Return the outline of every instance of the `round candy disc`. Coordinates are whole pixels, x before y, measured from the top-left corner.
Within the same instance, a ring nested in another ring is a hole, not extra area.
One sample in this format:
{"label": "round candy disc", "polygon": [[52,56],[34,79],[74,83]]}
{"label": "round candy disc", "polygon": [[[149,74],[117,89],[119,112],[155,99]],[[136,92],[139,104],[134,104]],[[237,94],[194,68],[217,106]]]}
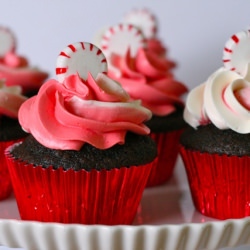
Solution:
{"label": "round candy disc", "polygon": [[135,56],[139,48],[145,46],[145,41],[142,31],[130,24],[120,24],[110,28],[105,32],[101,42],[101,47],[107,58],[110,59],[110,58],[112,54],[116,54],[122,56],[124,56],[128,50],[129,48],[131,57]]}
{"label": "round candy disc", "polygon": [[88,76],[88,73],[91,73],[94,78],[100,73],[107,73],[107,62],[105,57],[101,50],[93,44],[84,42],[79,42],[72,44],[68,45],[64,50],[62,50],[57,59],[56,66],[56,72],[59,82],[63,82],[64,78],[70,75],[78,73],[82,79],[86,80]]}
{"label": "round candy disc", "polygon": [[93,40],[93,44],[96,45],[96,46],[101,48],[101,44],[102,38],[107,30],[108,30],[109,27],[104,27],[100,29],[99,29],[94,36],[92,42]]}
{"label": "round candy disc", "polygon": [[16,45],[15,43],[15,39],[14,35],[9,29],[4,27],[0,27],[0,57],[2,57],[7,53],[13,51],[14,51]]}
{"label": "round candy disc", "polygon": [[145,38],[149,39],[154,37],[156,35],[157,29],[157,22],[155,16],[146,9],[136,9],[129,12],[129,13],[125,15],[123,22],[131,24],[137,27],[142,30],[143,34],[144,34]]}
{"label": "round candy disc", "polygon": [[228,69],[235,71],[243,76],[245,76],[247,72],[248,65],[250,62],[250,31],[243,31],[233,35],[226,43],[223,53],[223,58],[224,66]]}

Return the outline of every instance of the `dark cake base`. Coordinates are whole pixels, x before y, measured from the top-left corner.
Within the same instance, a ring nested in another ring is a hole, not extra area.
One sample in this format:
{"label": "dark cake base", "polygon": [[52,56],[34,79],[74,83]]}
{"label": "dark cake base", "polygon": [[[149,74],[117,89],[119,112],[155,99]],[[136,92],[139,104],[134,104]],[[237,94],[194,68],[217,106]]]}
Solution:
{"label": "dark cake base", "polygon": [[62,166],[65,169],[72,169],[76,170],[84,169],[88,171],[92,169],[100,170],[103,169],[107,169],[143,165],[152,161],[157,156],[157,151],[155,143],[149,136],[145,136],[127,133],[125,145],[116,145],[109,149],[103,150],[98,149],[86,143],[83,146],[80,151],[68,150],[55,150],[47,148],[37,142],[31,134],[25,139],[23,143],[16,147],[12,151],[12,155],[16,158],[32,164],[42,166],[46,168],[53,165],[54,170]]}
{"label": "dark cake base", "polygon": [[210,125],[201,126],[196,129],[190,127],[184,131],[180,139],[180,143],[187,148],[193,150],[197,150],[201,152],[214,153],[219,154],[223,154],[241,156],[246,155],[250,156],[250,134],[240,134],[229,129],[221,130],[216,127],[212,124],[208,124]]}
{"label": "dark cake base", "polygon": [[150,120],[145,123],[151,130],[151,132],[158,133],[182,129],[186,127],[187,125],[183,118],[183,109],[179,108],[175,111],[175,112],[169,115],[165,116],[153,116]]}
{"label": "dark cake base", "polygon": [[27,136],[27,133],[24,132],[21,127],[17,119],[13,119],[5,116],[2,116],[0,119],[0,141],[6,141],[19,139]]}

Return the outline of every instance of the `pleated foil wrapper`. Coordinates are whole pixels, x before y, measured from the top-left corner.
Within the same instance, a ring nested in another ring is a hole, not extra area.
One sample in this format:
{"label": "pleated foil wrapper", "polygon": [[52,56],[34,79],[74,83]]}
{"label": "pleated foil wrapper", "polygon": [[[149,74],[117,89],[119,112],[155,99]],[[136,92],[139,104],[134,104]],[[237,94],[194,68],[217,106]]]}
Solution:
{"label": "pleated foil wrapper", "polygon": [[176,131],[172,131],[164,133],[153,133],[153,131],[150,135],[152,139],[156,142],[157,146],[158,156],[158,160],[157,164],[153,167],[151,172],[146,186],[149,187],[158,186],[166,182],[172,177],[178,154],[179,150],[179,142],[180,136],[183,130],[174,130]]}
{"label": "pleated foil wrapper", "polygon": [[63,170],[63,168],[55,169],[52,166],[48,168],[44,168],[40,166],[35,166],[13,158],[11,154],[12,144],[5,152],[9,170],[18,207],[21,219],[26,220],[33,220],[47,222],[76,223],[87,224],[103,224],[108,225],[131,224],[135,216],[151,169],[154,162],[141,166],[123,167],[119,169],[106,170],[96,171],[98,170],[84,171],[86,170],[75,171],[71,169],[67,170]]}
{"label": "pleated foil wrapper", "polygon": [[244,156],[240,157],[215,154],[203,153],[185,148],[184,146],[180,146],[180,152],[183,160],[187,175],[190,189],[194,205],[199,212],[207,216],[222,220],[232,218],[242,218],[250,215],[250,156]]}
{"label": "pleated foil wrapper", "polygon": [[5,158],[5,154],[4,153],[6,148],[14,143],[24,140],[22,139],[15,139],[17,140],[1,141],[0,144],[0,201],[9,197],[12,191],[12,187],[9,173],[6,160]]}

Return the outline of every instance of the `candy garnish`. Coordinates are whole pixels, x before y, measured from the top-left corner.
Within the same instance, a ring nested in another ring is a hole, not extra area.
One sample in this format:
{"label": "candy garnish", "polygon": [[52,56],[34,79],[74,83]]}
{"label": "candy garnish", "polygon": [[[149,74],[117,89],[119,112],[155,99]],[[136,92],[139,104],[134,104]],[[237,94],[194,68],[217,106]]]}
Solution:
{"label": "candy garnish", "polygon": [[2,57],[9,52],[13,52],[15,50],[16,44],[16,40],[14,34],[8,28],[4,27],[0,27],[0,57]]}
{"label": "candy garnish", "polygon": [[142,30],[143,34],[144,34],[145,38],[149,39],[154,37],[156,35],[157,29],[157,22],[155,17],[149,10],[145,9],[134,9],[125,15],[123,22],[126,23],[131,24],[137,27]]}
{"label": "candy garnish", "polygon": [[244,77],[246,75],[247,71],[248,65],[250,62],[250,31],[248,30],[246,31],[242,31],[233,35],[226,43],[225,46],[223,53],[223,61],[225,68],[234,71],[238,73]]}
{"label": "candy garnish", "polygon": [[73,44],[68,45],[64,50],[62,50],[57,59],[56,66],[56,71],[57,77],[59,82],[63,82],[63,81],[67,76],[78,73],[81,78],[86,80],[90,72],[94,79],[96,78],[99,73],[107,74],[107,62],[105,57],[101,50],[93,44],[85,42],[78,42]]}
{"label": "candy garnish", "polygon": [[110,58],[112,54],[123,56],[127,53],[128,49],[130,50],[130,54],[132,57],[135,56],[137,52],[140,47],[145,47],[145,40],[143,35],[140,29],[137,28],[130,24],[120,24],[112,27],[107,30],[104,34],[102,38],[101,44],[101,48],[105,54],[107,58]]}

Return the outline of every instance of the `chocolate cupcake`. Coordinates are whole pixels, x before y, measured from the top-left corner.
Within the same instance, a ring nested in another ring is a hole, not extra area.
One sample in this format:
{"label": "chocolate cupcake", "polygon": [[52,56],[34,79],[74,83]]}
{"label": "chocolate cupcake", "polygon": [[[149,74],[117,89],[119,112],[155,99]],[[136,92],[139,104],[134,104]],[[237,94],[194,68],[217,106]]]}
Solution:
{"label": "chocolate cupcake", "polygon": [[0,40],[1,44],[0,53],[0,79],[4,79],[6,86],[20,86],[22,89],[22,94],[29,97],[37,93],[38,90],[48,76],[48,74],[37,67],[31,67],[26,57],[21,56],[16,53],[16,46],[17,48],[15,36],[11,30],[4,27],[0,27]]}
{"label": "chocolate cupcake", "polygon": [[187,88],[180,82],[176,80],[172,71],[173,66],[166,57],[147,46],[147,41],[149,37],[145,38],[143,30],[130,24],[120,24],[109,28],[103,37],[102,43],[102,48],[110,64],[108,75],[113,79],[121,83],[123,88],[128,92],[132,100],[141,100],[142,105],[151,110],[153,114],[152,119],[146,123],[151,131],[150,136],[156,141],[158,152],[158,165],[152,170],[148,181],[147,186],[154,186],[162,184],[168,180],[172,175],[178,153],[179,138],[182,131],[186,124],[183,119],[182,111],[183,113],[184,104],[181,98],[183,94],[187,93]]}
{"label": "chocolate cupcake", "polygon": [[23,140],[27,135],[22,129],[17,119],[19,107],[27,98],[21,95],[21,88],[17,86],[13,87],[6,87],[2,80],[0,83],[0,142],[0,163],[1,161],[0,168],[0,200],[7,198],[11,193],[12,190],[10,177],[8,172],[7,165],[4,154],[5,149],[10,145],[16,142]]}
{"label": "chocolate cupcake", "polygon": [[248,140],[250,137],[250,111],[249,99],[250,95],[249,60],[250,50],[249,31],[244,31],[233,35],[226,44],[224,51],[224,66],[212,74],[206,82],[192,90],[188,96],[184,113],[184,118],[190,126],[181,136],[181,152],[188,178],[191,192],[195,207],[204,215],[220,219],[237,218],[241,218],[250,215],[249,203],[250,201],[250,190],[249,186],[250,178],[250,144]]}
{"label": "chocolate cupcake", "polygon": [[123,90],[119,84],[105,75],[107,68],[106,60],[100,49],[91,44],[81,42],[68,45],[58,56],[56,72],[59,80],[49,80],[41,87],[37,95],[27,100],[21,107],[19,114],[19,121],[23,128],[31,134],[23,143],[12,145],[6,152],[11,176],[19,210],[22,219],[71,223],[98,224],[131,224],[135,215],[150,172],[153,166],[157,151],[154,141],[148,136],[149,130],[143,122],[151,118],[151,112],[140,105],[138,101],[130,102],[128,94]]}

